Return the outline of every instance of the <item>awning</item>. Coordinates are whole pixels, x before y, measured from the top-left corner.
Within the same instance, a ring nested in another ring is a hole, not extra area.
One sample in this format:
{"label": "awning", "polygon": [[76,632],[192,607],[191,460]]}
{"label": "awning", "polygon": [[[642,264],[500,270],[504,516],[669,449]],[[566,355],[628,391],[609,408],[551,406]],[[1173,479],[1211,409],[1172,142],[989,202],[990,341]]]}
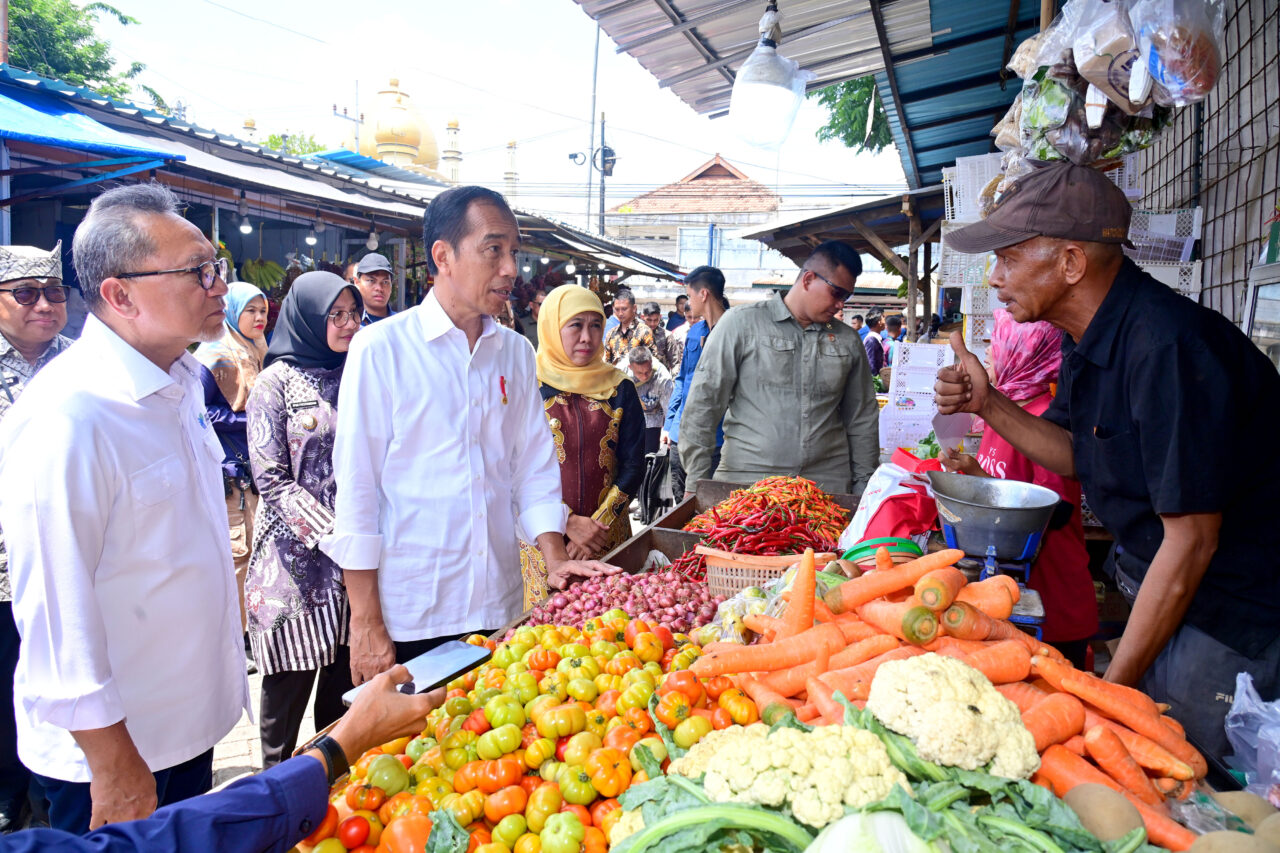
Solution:
{"label": "awning", "polygon": [[160,160],[183,160],[182,154],[165,149],[171,146],[138,141],[98,122],[75,109],[64,100],[39,93],[8,89],[0,98],[0,138],[74,149],[96,154],[120,157],[141,157]]}

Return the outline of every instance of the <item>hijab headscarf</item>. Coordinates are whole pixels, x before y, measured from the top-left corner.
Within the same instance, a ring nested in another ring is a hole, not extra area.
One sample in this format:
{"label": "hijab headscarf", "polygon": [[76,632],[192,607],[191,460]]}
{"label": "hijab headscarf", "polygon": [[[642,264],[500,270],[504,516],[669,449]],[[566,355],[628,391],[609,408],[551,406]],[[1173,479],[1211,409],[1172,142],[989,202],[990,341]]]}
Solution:
{"label": "hijab headscarf", "polygon": [[243,411],[249,395],[264,364],[267,346],[264,338],[248,338],[239,331],[239,320],[244,310],[254,298],[266,299],[262,291],[254,285],[244,282],[228,283],[228,291],[224,299],[224,326],[221,337],[214,341],[201,344],[193,355],[209,369],[219,389],[233,412]]}
{"label": "hijab headscarf", "polygon": [[561,391],[578,394],[595,400],[607,400],[612,396],[619,383],[627,378],[626,374],[604,361],[602,355],[603,345],[588,366],[576,366],[564,349],[561,337],[561,329],[577,315],[584,312],[594,312],[604,318],[604,310],[598,297],[588,289],[574,284],[566,284],[553,289],[547,296],[539,314],[538,323],[539,344],[536,359],[538,381]]}
{"label": "hijab headscarf", "polygon": [[363,303],[358,289],[336,274],[325,271],[313,271],[302,274],[295,279],[282,304],[266,359],[267,366],[279,359],[300,368],[334,369],[344,364],[346,353],[333,352],[327,341],[327,316],[344,289],[349,289],[354,295],[357,318],[363,311]]}
{"label": "hijab headscarf", "polygon": [[996,388],[1015,402],[1035,399],[1050,391],[1050,385],[1057,381],[1062,361],[1062,331],[1048,322],[1017,323],[1005,308],[994,311],[994,323],[989,357],[996,374]]}

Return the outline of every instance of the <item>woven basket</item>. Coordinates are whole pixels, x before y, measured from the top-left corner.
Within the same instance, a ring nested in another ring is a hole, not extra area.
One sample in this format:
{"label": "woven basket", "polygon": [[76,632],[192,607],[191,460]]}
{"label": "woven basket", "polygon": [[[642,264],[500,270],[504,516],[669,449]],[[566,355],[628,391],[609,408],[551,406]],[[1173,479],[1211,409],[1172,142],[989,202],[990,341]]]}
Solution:
{"label": "woven basket", "polygon": [[[701,546],[696,547],[697,552],[706,557],[708,590],[711,594],[730,597],[750,586],[765,586],[783,575],[787,569],[799,561],[801,555],[788,555],[769,557],[742,555]],[[819,568],[837,556],[832,553],[815,554],[815,562]]]}

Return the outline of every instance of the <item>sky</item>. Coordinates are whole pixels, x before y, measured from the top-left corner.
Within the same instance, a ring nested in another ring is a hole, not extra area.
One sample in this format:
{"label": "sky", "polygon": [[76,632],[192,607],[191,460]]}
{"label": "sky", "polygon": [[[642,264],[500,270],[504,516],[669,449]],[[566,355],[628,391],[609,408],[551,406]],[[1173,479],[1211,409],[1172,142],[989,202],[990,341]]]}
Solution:
{"label": "sky", "polygon": [[[461,126],[462,180],[499,186],[507,164],[506,144],[518,141],[517,169],[524,187],[515,204],[582,225],[588,168],[572,163],[568,155],[588,149],[595,24],[573,0],[473,0],[361,3],[345,0],[116,0],[113,5],[140,22],[126,27],[104,17],[97,26],[121,66],[137,60],[148,66],[139,78],[171,102],[182,100],[190,122],[243,138],[244,118],[253,117],[261,140],[270,132],[308,133],[336,148],[349,133],[351,124],[333,116],[333,108],[369,111],[376,93],[396,76],[444,148],[446,122],[456,118]],[[827,120],[824,108],[806,100],[790,135],[778,153],[754,148],[737,139],[726,120],[700,117],[604,35],[600,39],[596,114],[606,113],[608,143],[619,156],[606,201],[613,207],[640,191],[678,180],[718,152],[757,181],[783,188],[786,208],[819,208],[840,200],[819,197],[831,184],[904,185],[900,161],[892,147],[878,155],[856,155],[838,142],[818,143],[814,133]]]}

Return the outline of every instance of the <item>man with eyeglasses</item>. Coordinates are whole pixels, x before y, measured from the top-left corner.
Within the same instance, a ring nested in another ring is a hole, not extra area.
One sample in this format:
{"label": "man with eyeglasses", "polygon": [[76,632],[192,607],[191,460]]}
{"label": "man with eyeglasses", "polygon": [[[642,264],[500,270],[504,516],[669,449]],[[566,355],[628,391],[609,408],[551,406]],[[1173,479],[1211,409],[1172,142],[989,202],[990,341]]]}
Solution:
{"label": "man with eyeglasses", "polygon": [[157,183],[117,186],[95,199],[74,237],[72,257],[90,313],[81,337],[33,380],[0,425],[0,522],[6,533],[17,625],[22,642],[14,679],[19,755],[45,789],[52,826],[79,834],[106,823],[133,819],[210,789],[213,747],[236,725],[249,700],[221,474],[222,450],[205,411],[199,364],[186,347],[221,334],[227,268],[199,229],[181,217],[175,195]]}
{"label": "man with eyeglasses", "polygon": [[[28,246],[0,246],[0,366],[0,420],[4,417],[34,375],[73,342],[60,334],[67,321],[66,304],[69,288],[62,283],[62,258],[60,241],[51,252]],[[20,829],[25,819],[30,773],[18,758],[16,724],[13,701],[13,677],[19,653],[19,636],[13,616],[7,553],[0,537],[0,833]]]}
{"label": "man with eyeglasses", "polygon": [[856,493],[862,489],[879,461],[878,408],[863,348],[854,329],[833,319],[851,293],[862,267],[858,253],[840,241],[826,241],[813,250],[787,294],[729,309],[708,338],[684,406],[680,427],[680,455],[690,485],[710,474],[717,427],[723,417],[724,442],[715,480],[748,484],[770,475],[799,475],[813,480],[828,493]]}

